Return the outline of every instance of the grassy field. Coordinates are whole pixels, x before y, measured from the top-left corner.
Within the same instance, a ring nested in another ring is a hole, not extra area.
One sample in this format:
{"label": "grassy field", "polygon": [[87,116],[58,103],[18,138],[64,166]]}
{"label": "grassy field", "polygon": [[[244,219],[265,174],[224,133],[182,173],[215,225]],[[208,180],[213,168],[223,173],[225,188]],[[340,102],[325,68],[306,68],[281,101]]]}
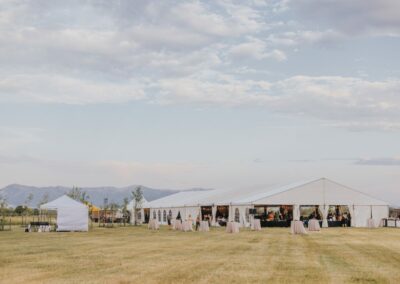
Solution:
{"label": "grassy field", "polygon": [[400,283],[400,229],[377,229],[331,228],[305,236],[291,235],[288,229],[265,229],[261,232],[242,231],[235,235],[227,234],[221,229],[214,229],[208,233],[188,233],[171,231],[164,227],[159,231],[150,231],[143,227],[95,228],[88,233],[23,233],[19,227],[10,232],[0,232],[0,283],[7,283],[136,283],[316,283]]}
{"label": "grassy field", "polygon": [[[4,217],[0,216],[0,221],[3,220],[7,229],[11,222],[11,225],[25,225],[30,223],[31,222],[35,222],[39,221],[39,216],[29,215],[25,216],[7,216],[3,218]],[[56,218],[55,216],[50,217],[52,218],[46,217],[47,218],[41,217],[40,221],[47,221],[54,225]]]}

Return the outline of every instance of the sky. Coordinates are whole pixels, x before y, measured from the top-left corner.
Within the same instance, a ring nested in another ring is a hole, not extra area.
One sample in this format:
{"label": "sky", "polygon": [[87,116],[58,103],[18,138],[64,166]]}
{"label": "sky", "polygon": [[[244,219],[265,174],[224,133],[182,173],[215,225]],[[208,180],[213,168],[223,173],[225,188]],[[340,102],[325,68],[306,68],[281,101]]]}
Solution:
{"label": "sky", "polygon": [[26,1],[0,0],[0,186],[16,183],[40,186],[57,185],[99,186],[140,184],[152,187],[182,189],[196,187],[229,189],[287,183],[321,177],[326,177],[400,205],[400,2],[396,0],[331,0],[165,1]]}

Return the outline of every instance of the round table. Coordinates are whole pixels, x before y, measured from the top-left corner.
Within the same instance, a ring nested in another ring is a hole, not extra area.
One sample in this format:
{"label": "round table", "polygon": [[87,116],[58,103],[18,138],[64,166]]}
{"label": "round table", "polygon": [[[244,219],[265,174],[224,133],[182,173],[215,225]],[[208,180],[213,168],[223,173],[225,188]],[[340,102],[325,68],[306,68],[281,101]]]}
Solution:
{"label": "round table", "polygon": [[311,231],[319,231],[321,230],[319,222],[317,219],[310,219],[308,223],[308,230]]}
{"label": "round table", "polygon": [[373,218],[372,220],[371,218],[367,220],[367,227],[370,228],[375,228],[377,227],[375,222]]}
{"label": "round table", "polygon": [[178,220],[174,220],[173,223],[173,229],[176,230],[182,230],[182,224],[181,220],[177,219]]}
{"label": "round table", "polygon": [[182,226],[181,230],[185,232],[189,231],[193,231],[193,223],[190,221],[184,221],[182,222]]}
{"label": "round table", "polygon": [[251,224],[251,229],[257,231],[261,231],[261,228],[260,219],[254,219]]}
{"label": "round table", "polygon": [[204,232],[208,232],[209,230],[209,225],[208,221],[200,221],[199,231]]}
{"label": "round table", "polygon": [[151,219],[153,220],[150,220],[148,225],[148,229],[153,230],[158,230],[159,228],[159,224],[157,220],[155,219]]}
{"label": "round table", "polygon": [[229,233],[239,233],[239,223],[235,222],[227,222],[226,228],[226,232]]}
{"label": "round table", "polygon": [[291,221],[291,233],[294,234],[307,234],[306,229],[305,231],[304,225],[302,221]]}

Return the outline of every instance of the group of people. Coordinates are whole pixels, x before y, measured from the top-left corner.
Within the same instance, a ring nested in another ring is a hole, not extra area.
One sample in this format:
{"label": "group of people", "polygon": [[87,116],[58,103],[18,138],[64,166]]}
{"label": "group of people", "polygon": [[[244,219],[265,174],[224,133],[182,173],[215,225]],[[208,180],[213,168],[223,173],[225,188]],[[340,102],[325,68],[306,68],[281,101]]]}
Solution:
{"label": "group of people", "polygon": [[[195,221],[195,229],[197,232],[200,226],[200,222],[202,221],[200,215],[198,215]],[[172,223],[172,217],[171,215],[167,215],[167,222],[168,226],[172,229],[173,224]],[[210,227],[211,225],[211,221],[212,217],[209,215],[204,215],[203,218],[204,221],[208,221],[209,225]],[[194,222],[194,221],[191,215],[189,214],[188,218],[186,221],[190,222],[192,225]],[[179,213],[177,217],[176,216],[176,220],[182,221]]]}
{"label": "group of people", "polygon": [[335,214],[337,212],[329,212],[327,218],[328,221],[340,221],[343,228],[344,227],[350,227],[351,225],[351,215],[346,212],[345,211],[342,215],[341,213]]}
{"label": "group of people", "polygon": [[266,210],[270,208],[264,208],[265,212],[261,214],[256,214],[255,217],[256,218],[267,221],[289,221],[293,219],[292,210],[290,210],[285,206],[280,206],[278,211],[277,209],[273,210]]}

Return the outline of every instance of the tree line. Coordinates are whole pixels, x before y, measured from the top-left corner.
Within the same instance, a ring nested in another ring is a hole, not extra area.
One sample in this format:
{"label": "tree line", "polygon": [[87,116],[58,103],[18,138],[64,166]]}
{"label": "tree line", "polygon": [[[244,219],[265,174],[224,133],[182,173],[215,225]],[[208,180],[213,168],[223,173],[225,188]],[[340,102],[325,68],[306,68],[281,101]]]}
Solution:
{"label": "tree line", "polygon": [[[14,208],[9,208],[8,205],[7,200],[4,196],[0,195],[0,215],[8,215],[13,214],[21,216],[21,215],[38,214],[40,206],[45,203],[49,202],[49,194],[47,193],[44,194],[37,205],[37,208],[32,208],[28,205],[30,205],[34,198],[34,194],[30,193],[26,198],[23,204],[19,205]],[[143,191],[140,185],[135,190],[131,192],[131,197],[124,197],[122,204],[104,202],[103,209],[109,209],[113,210],[122,209],[125,213],[128,209],[127,208],[130,201],[134,199],[134,204],[135,220],[137,220],[137,211],[140,209],[144,199],[143,195]],[[66,195],[77,201],[90,205],[90,197],[87,192],[74,185]]]}

